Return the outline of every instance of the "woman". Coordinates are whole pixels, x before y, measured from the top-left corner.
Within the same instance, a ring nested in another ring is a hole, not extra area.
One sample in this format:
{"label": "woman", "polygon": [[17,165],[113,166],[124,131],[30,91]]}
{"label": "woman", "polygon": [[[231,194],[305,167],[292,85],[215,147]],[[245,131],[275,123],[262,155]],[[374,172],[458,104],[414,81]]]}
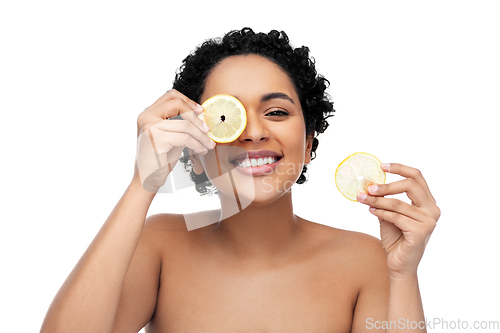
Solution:
{"label": "woman", "polygon": [[[411,327],[425,329],[416,271],[424,249],[440,213],[422,175],[415,169],[397,164],[384,164],[385,171],[401,175],[406,179],[388,184],[369,187],[369,194],[360,193],[357,200],[371,207],[370,211],[381,220],[381,241],[368,235],[332,228],[299,218],[292,211],[291,184],[304,182],[305,165],[309,163],[318,143],[316,135],[326,129],[326,119],[333,109],[325,93],[326,80],[317,75],[306,48],[292,49],[284,33],[255,34],[249,28],[229,33],[221,40],[208,41],[186,58],[172,89],[143,112],[138,119],[139,140],[136,167],[131,183],[95,238],[54,299],[43,324],[42,332],[137,332],[147,323],[147,332],[372,332]],[[190,151],[189,160],[184,159],[200,192],[207,192],[207,177],[216,186],[221,202],[221,210],[197,214],[194,218],[206,226],[187,232],[184,216],[171,214],[145,215],[155,195],[185,147]],[[204,110],[199,104],[218,93],[236,96],[247,110],[247,127],[234,142],[214,144],[207,135],[208,130],[197,116]],[[239,159],[243,150],[249,159],[266,155],[276,167],[265,173],[240,172]],[[412,199],[412,205],[383,196],[404,192]],[[234,212],[235,195],[239,201],[251,200],[246,208]]]}

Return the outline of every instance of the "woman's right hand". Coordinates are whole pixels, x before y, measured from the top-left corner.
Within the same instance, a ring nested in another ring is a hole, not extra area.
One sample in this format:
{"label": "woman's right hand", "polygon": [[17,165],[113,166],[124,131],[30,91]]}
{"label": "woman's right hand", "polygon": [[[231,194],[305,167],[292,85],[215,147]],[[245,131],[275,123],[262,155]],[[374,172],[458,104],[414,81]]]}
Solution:
{"label": "woman's right hand", "polygon": [[203,111],[203,107],[176,90],[170,90],[139,115],[137,120],[138,134],[135,172],[134,179],[140,180],[144,189],[155,194],[165,182],[168,175],[174,167],[181,154],[184,147],[188,147],[195,152],[204,155],[216,145],[207,135],[209,128],[198,116]]}

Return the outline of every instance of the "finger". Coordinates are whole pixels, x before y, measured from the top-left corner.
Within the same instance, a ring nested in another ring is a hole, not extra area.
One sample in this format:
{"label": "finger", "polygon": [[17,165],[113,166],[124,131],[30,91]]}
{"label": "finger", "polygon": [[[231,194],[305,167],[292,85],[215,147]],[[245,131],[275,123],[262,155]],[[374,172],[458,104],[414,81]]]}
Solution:
{"label": "finger", "polygon": [[190,105],[180,98],[176,98],[167,101],[164,103],[153,108],[150,108],[141,114],[141,117],[139,126],[146,128],[154,125],[164,120],[174,118],[180,115],[181,118],[189,121],[198,127],[202,132],[206,133],[209,131],[209,127],[200,119]]}
{"label": "finger", "polygon": [[197,115],[203,111],[203,108],[199,109],[195,106],[194,107],[192,101],[188,101],[184,98],[174,98],[168,100],[154,108],[151,109],[153,115],[160,118],[166,119],[174,117],[178,115],[182,115],[184,113],[192,113],[193,117],[197,117]]}
{"label": "finger", "polygon": [[208,149],[205,146],[188,134],[184,133],[165,132],[166,136],[167,142],[175,147],[179,147],[182,148],[186,147],[200,154],[205,155],[208,153]]}
{"label": "finger", "polygon": [[190,110],[186,110],[179,112],[179,114],[181,118],[190,122],[194,125],[198,127],[202,132],[207,133],[208,133],[210,129],[208,125],[201,120],[198,114],[195,113]]}
{"label": "finger", "polygon": [[162,154],[169,153],[174,147],[178,147],[182,148],[187,147],[198,153],[202,154],[206,154],[208,150],[202,143],[191,136],[190,134],[182,132],[175,132],[165,131],[160,129],[156,127],[152,127],[149,131],[152,137],[152,140],[155,152]]}
{"label": "finger", "polygon": [[156,105],[163,104],[168,101],[176,99],[180,99],[190,106],[191,109],[199,113],[203,111],[203,107],[180,92],[175,89],[171,89],[173,90],[170,90],[158,99],[152,106]]}
{"label": "finger", "polygon": [[208,133],[209,129],[208,125],[203,122],[184,100],[180,99],[174,99],[165,103],[165,107],[171,109],[177,110],[179,111],[175,114],[180,116],[183,119],[195,125],[198,129],[204,133]]}
{"label": "finger", "polygon": [[432,199],[425,190],[417,181],[412,178],[408,178],[391,183],[385,184],[375,184],[368,187],[368,193],[375,196],[380,196],[393,195],[406,192],[406,194],[411,201],[418,207],[423,207],[431,205],[434,205],[434,201]]}
{"label": "finger", "polygon": [[429,187],[422,174],[418,169],[414,168],[404,165],[396,163],[383,163],[381,166],[382,169],[387,172],[400,175],[406,178],[410,178],[415,180],[425,191],[434,203],[436,202],[430,191]]}
{"label": "finger", "polygon": [[[386,221],[393,224],[400,229],[403,233],[408,234],[412,234],[414,239],[417,241],[421,241],[423,240],[426,244],[430,237],[436,225],[436,221],[430,221],[427,223],[421,223],[404,215],[395,212],[377,208],[370,207],[369,211],[376,216],[381,220]],[[405,234],[405,238],[410,241],[409,236],[408,238]]]}
{"label": "finger", "polygon": [[406,233],[411,232],[414,228],[416,221],[404,215],[395,212],[377,208],[370,207],[369,211],[374,215],[381,219],[391,223],[398,227],[402,232]]}
{"label": "finger", "polygon": [[212,149],[214,147],[214,143],[205,133],[201,131],[199,127],[190,122],[186,120],[165,120],[161,122],[154,125],[153,128],[155,128],[165,132],[178,133],[183,133],[187,134],[191,137],[199,142],[208,149]]}
{"label": "finger", "polygon": [[375,196],[367,195],[364,193],[358,193],[358,201],[372,207],[401,214],[406,216],[417,221],[426,221],[430,218],[425,214],[425,212],[415,206],[410,205],[400,200],[392,198],[377,197]]}

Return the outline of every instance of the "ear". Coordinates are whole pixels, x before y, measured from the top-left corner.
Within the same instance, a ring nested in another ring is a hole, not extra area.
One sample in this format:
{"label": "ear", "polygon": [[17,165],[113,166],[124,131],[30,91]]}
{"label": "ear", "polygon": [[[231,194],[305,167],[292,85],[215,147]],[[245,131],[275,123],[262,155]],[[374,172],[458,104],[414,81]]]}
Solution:
{"label": "ear", "polygon": [[311,133],[306,136],[306,144],[305,155],[305,159],[304,163],[308,165],[311,161],[311,152],[313,144],[315,131],[312,131]]}
{"label": "ear", "polygon": [[199,175],[203,173],[204,171],[204,169],[199,157],[193,150],[189,149],[189,156],[193,164],[193,170],[195,174]]}

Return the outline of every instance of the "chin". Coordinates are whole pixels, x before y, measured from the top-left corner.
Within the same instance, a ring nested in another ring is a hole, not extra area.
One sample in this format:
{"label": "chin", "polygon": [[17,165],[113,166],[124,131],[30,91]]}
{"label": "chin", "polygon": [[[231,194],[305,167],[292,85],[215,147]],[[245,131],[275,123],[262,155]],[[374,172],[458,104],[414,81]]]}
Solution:
{"label": "chin", "polygon": [[285,180],[280,178],[270,177],[260,177],[253,180],[253,189],[252,193],[247,192],[248,188],[244,188],[241,195],[248,199],[247,194],[251,194],[253,199],[252,198],[251,205],[254,206],[265,206],[271,204],[286,195],[289,195],[292,187],[295,183],[296,179],[290,178]]}
{"label": "chin", "polygon": [[292,187],[296,180],[293,176],[285,179],[278,177],[259,177],[243,176],[232,173],[231,176],[227,174],[212,180],[212,182],[218,189],[220,198],[235,208],[238,206],[244,209],[249,206],[262,207],[271,204],[285,195],[289,195]]}

